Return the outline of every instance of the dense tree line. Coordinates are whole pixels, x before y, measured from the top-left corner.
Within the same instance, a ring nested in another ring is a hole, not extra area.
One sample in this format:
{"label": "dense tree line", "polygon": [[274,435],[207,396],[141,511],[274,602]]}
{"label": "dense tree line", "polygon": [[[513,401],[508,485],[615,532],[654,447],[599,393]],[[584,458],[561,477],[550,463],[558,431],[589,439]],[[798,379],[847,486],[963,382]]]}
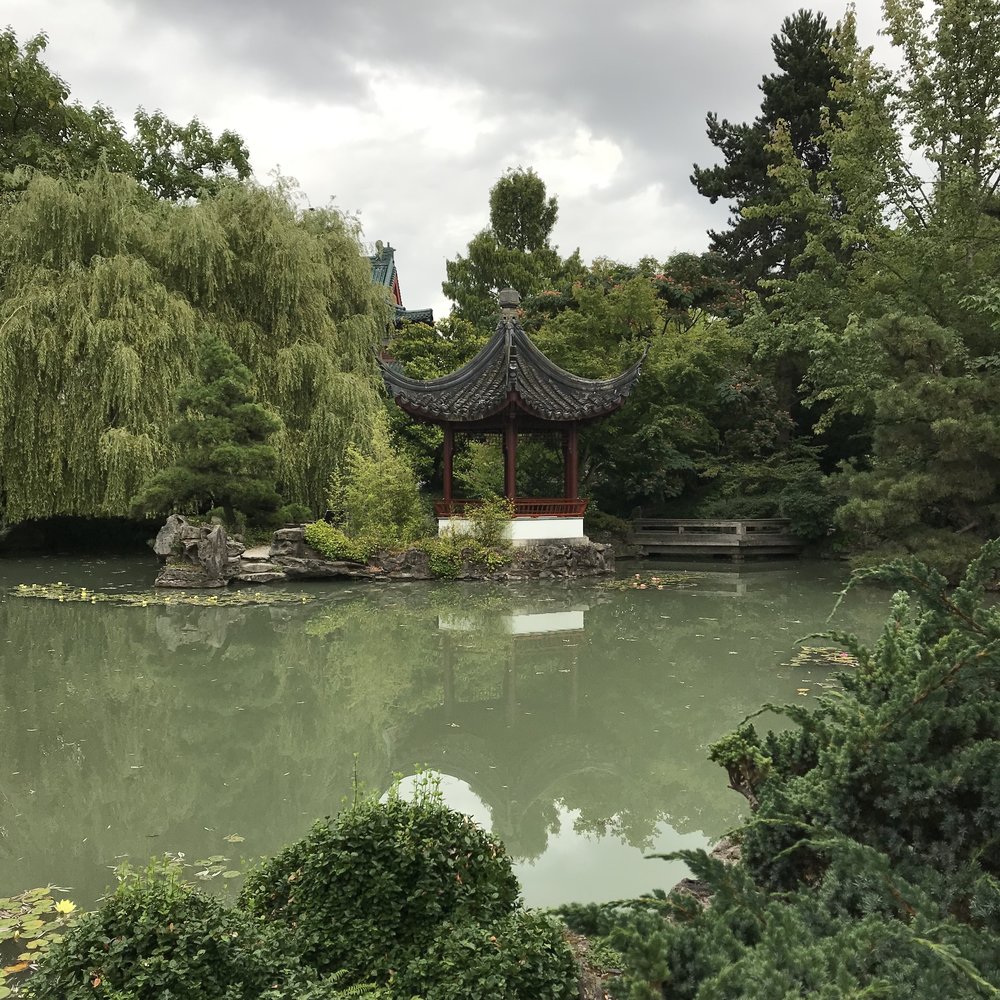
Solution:
{"label": "dense tree line", "polygon": [[[374,289],[354,221],[331,209],[300,212],[293,189],[281,181],[266,189],[250,181],[246,150],[239,136],[225,131],[216,139],[197,119],[184,127],[140,110],[130,139],[108,109],[70,102],[68,86],[43,63],[44,35],[20,45],[9,29],[0,40],[0,525],[59,515],[128,515],[141,489],[154,473],[182,457],[184,440],[169,436],[179,410],[198,399],[199,355],[213,337],[237,356],[245,398],[232,406],[262,405],[271,413],[258,428],[276,452],[262,508],[274,509],[276,487],[284,501],[321,509],[330,475],[350,441],[366,439],[380,405],[371,354],[384,329],[387,307]],[[157,499],[156,508],[182,503],[190,510],[232,505],[229,487]],[[235,456],[214,454],[217,473]]]}
{"label": "dense tree line", "polygon": [[[732,208],[728,229],[710,233],[710,251],[622,265],[599,259],[585,267],[576,252],[563,259],[550,240],[558,206],[532,170],[509,171],[490,192],[491,223],[449,267],[444,289],[456,304],[453,316],[435,332],[406,330],[395,346],[402,362],[422,364],[424,377],[445,372],[471,355],[491,329],[495,291],[508,282],[523,291],[523,324],[556,362],[595,378],[622,370],[649,343],[650,354],[638,389],[624,411],[585,435],[582,451],[584,489],[608,512],[627,516],[637,508],[673,515],[788,516],[808,538],[826,538],[865,561],[912,552],[954,576],[983,541],[1000,531],[1000,387],[995,343],[1000,314],[998,239],[1000,232],[1000,14],[992,0],[938,0],[925,11],[915,0],[885,0],[883,22],[903,67],[892,73],[857,43],[853,15],[830,27],[823,16],[803,10],[785,19],[771,42],[778,71],[763,77],[761,113],[752,123],[732,123],[709,113],[708,132],[722,162],[694,168],[692,181],[701,193]],[[523,491],[554,489],[559,456],[539,445],[525,455]],[[434,483],[433,436],[403,431],[425,477]]]}

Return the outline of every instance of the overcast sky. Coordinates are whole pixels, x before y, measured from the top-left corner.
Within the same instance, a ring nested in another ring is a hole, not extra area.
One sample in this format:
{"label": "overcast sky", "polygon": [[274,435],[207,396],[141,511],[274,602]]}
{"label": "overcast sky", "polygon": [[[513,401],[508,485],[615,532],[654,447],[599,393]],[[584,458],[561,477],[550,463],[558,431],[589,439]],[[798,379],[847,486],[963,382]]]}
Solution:
{"label": "overcast sky", "polygon": [[[703,125],[707,110],[741,122],[759,112],[758,82],[774,66],[769,42],[784,17],[802,5],[824,12],[832,23],[843,15],[845,2],[778,0],[632,0],[628,4],[587,0],[463,0],[329,0],[325,3],[265,0],[4,0],[0,15],[24,39],[41,30],[50,36],[47,61],[85,105],[102,100],[127,124],[137,105],[185,121],[196,115],[216,131],[231,127],[245,138],[259,180],[275,169],[298,180],[310,205],[335,204],[360,215],[366,241],[382,240],[395,246],[404,305],[447,313],[441,289],[445,259],[463,251],[471,236],[488,222],[488,190],[507,167],[534,167],[560,203],[554,241],[565,254],[578,246],[588,261],[599,254],[628,262],[706,248],[706,229],[724,225],[726,209],[699,196],[689,181],[692,165],[718,162]],[[857,0],[859,37],[883,54],[879,0]]]}

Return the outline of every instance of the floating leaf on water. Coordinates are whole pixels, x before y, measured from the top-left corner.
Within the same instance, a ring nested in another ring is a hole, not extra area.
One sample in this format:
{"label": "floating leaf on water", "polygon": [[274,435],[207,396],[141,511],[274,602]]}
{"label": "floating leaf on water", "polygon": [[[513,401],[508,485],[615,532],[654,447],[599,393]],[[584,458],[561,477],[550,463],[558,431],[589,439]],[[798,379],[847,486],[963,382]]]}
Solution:
{"label": "floating leaf on water", "polygon": [[146,607],[152,605],[235,606],[270,605],[288,603],[305,603],[315,599],[309,595],[284,592],[236,591],[219,594],[188,593],[184,592],[164,594],[154,592],[140,593],[101,592],[95,593],[84,588],[73,588],[61,583],[51,584],[21,584],[9,591],[12,596],[31,599],[55,600],[61,602],[109,603],[117,606]]}
{"label": "floating leaf on water", "polygon": [[240,843],[245,841],[244,837],[235,833],[233,833],[221,838],[225,841],[231,843]]}

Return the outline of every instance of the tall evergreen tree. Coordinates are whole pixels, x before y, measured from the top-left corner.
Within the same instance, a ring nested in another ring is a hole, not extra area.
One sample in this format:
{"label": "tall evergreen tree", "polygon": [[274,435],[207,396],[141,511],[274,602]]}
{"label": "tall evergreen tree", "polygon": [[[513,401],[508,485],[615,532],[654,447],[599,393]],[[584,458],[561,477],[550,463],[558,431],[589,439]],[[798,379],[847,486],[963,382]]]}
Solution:
{"label": "tall evergreen tree", "polygon": [[823,109],[831,107],[830,91],[834,82],[843,76],[833,51],[834,37],[824,15],[803,9],[785,19],[771,44],[779,72],[766,75],[759,86],[763,96],[760,115],[751,123],[731,123],[712,112],[707,115],[708,138],[720,150],[724,163],[707,167],[695,165],[691,179],[699,192],[715,203],[721,199],[731,202],[729,229],[710,233],[711,248],[727,262],[729,274],[748,289],[759,290],[761,281],[774,276],[788,277],[793,272],[793,263],[805,247],[805,219],[786,209],[780,186],[768,172],[778,161],[768,144],[780,120],[786,123],[793,148],[803,167],[814,174],[828,166],[830,152],[820,138]]}
{"label": "tall evergreen tree", "polygon": [[[995,414],[1000,403],[1000,358],[996,346],[1000,323],[1000,225],[993,211],[1000,176],[1000,10],[994,0],[884,0],[887,31],[900,52],[901,69],[890,72],[857,44],[852,18],[844,19],[839,50],[848,62],[841,113],[824,125],[824,140],[831,154],[829,167],[816,176],[803,168],[786,129],[777,128],[771,148],[780,161],[774,173],[787,201],[807,219],[806,266],[791,281],[776,280],[767,313],[755,309],[745,324],[761,353],[782,356],[793,350],[806,359],[807,403],[820,403],[820,431],[839,418],[863,421],[871,431],[866,447],[856,448],[838,481],[844,501],[835,517],[852,548],[872,558],[911,552],[952,576],[981,541],[1000,534],[1000,438]],[[838,249],[852,248],[847,260]]]}
{"label": "tall evergreen tree", "polygon": [[476,234],[468,245],[467,255],[446,262],[447,279],[442,285],[444,293],[453,301],[455,315],[480,327],[491,327],[497,316],[497,294],[504,287],[514,287],[525,297],[545,288],[561,276],[583,270],[577,250],[564,261],[549,241],[558,213],[557,200],[547,194],[545,184],[532,169],[517,168],[506,172],[490,190],[490,226]]}
{"label": "tall evergreen tree", "polygon": [[217,335],[205,335],[200,346],[198,378],[184,385],[177,394],[179,417],[168,433],[179,450],[177,463],[156,473],[136,498],[136,507],[144,512],[160,514],[170,512],[202,514],[221,506],[229,526],[235,526],[241,514],[253,525],[268,525],[281,501],[275,485],[278,465],[277,451],[267,441],[282,425],[274,414],[254,400],[252,373]]}

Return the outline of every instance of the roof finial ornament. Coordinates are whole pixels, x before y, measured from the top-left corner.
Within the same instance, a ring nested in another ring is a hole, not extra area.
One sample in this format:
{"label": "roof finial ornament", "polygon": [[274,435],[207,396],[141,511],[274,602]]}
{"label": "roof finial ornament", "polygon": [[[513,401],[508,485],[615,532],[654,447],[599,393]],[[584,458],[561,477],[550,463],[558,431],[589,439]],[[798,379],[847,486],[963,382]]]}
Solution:
{"label": "roof finial ornament", "polygon": [[519,294],[515,289],[509,287],[503,289],[499,292],[498,299],[501,312],[501,318],[509,319],[514,317],[520,304],[521,298]]}

